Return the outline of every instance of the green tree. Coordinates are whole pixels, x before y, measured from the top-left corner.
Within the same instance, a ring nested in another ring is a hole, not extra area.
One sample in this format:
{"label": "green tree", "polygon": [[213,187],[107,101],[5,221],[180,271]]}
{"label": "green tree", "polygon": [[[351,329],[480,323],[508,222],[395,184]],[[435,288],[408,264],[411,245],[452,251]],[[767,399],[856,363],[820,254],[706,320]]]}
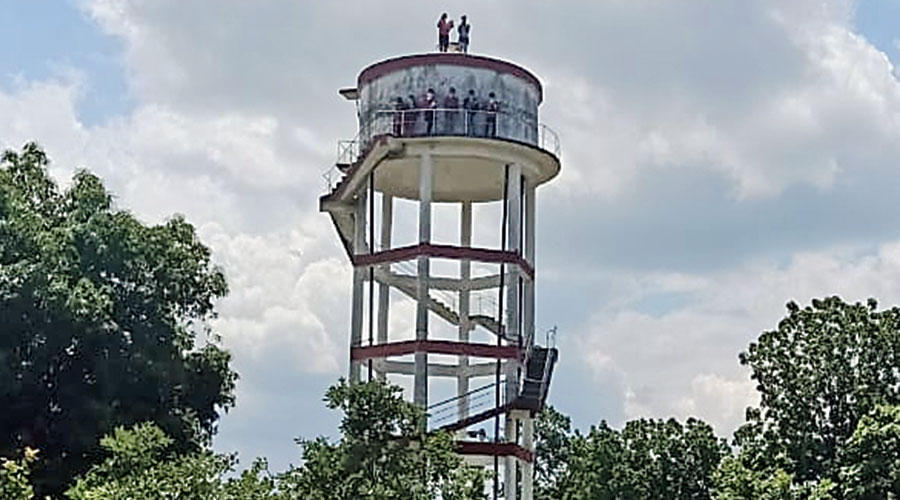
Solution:
{"label": "green tree", "polygon": [[539,498],[543,500],[575,499],[622,500],[664,500],[711,499],[712,475],[728,451],[727,445],[717,437],[709,425],[695,419],[689,419],[684,425],[675,420],[637,420],[628,422],[622,431],[613,430],[604,422],[594,427],[585,435],[576,432],[573,436],[568,434],[568,421],[551,412],[547,420],[539,425],[539,442],[543,441],[551,449],[544,467],[539,464],[539,474]]}
{"label": "green tree", "polygon": [[741,449],[740,459],[744,467],[753,471],[783,470],[798,484],[816,483],[826,479],[838,483],[839,455],[856,429],[860,419],[881,404],[900,404],[900,308],[877,311],[877,302],[871,298],[866,304],[847,304],[836,296],[821,300],[813,300],[811,305],[803,308],[792,302],[787,304],[788,315],[780,321],[776,330],[764,332],[740,357],[742,364],[749,365],[761,396],[760,408],[748,410],[748,422],[736,434],[736,442]]}
{"label": "green tree", "polygon": [[282,476],[280,486],[293,499],[316,500],[432,500],[437,497],[446,500],[473,500],[485,498],[485,469],[465,466],[455,451],[452,436],[446,433],[427,434],[423,432],[425,415],[420,409],[402,398],[401,389],[376,382],[350,385],[342,381],[327,391],[325,400],[329,408],[342,410],[344,414],[340,427],[341,439],[333,444],[324,438],[300,441],[303,448],[303,465]]}
{"label": "green tree", "polygon": [[887,499],[900,499],[900,406],[879,406],[868,415],[864,416],[840,456],[840,483],[845,499],[852,500]]}
{"label": "green tree", "polygon": [[713,497],[717,500],[833,500],[832,494],[835,490],[833,483],[829,480],[799,484],[795,483],[792,476],[782,469],[773,469],[762,471],[753,470],[745,466],[739,458],[729,457],[723,460],[719,468],[714,474],[714,493]]}
{"label": "green tree", "polygon": [[31,464],[36,460],[37,455],[37,451],[26,447],[23,458],[16,460],[11,460],[6,458],[0,457],[0,499],[7,500],[31,500],[34,496],[34,492],[29,480]]}
{"label": "green tree", "polygon": [[116,209],[100,178],[79,170],[68,189],[60,190],[47,172],[48,158],[38,146],[28,143],[20,153],[5,151],[0,164],[0,405],[0,455],[8,455],[29,445],[42,450],[42,459],[34,470],[38,495],[61,492],[73,477],[101,459],[98,440],[117,426],[154,421],[185,450],[210,440],[220,411],[232,405],[235,375],[229,368],[229,354],[210,341],[198,346],[197,335],[216,338],[205,325],[214,315],[214,301],[228,292],[224,276],[210,261],[210,250],[198,240],[194,228],[179,216],[159,226],[146,226],[129,213]]}
{"label": "green tree", "polygon": [[258,461],[238,478],[225,479],[225,475],[233,471],[237,460],[232,456],[214,454],[207,450],[182,453],[177,450],[172,439],[154,424],[144,423],[129,429],[117,428],[112,435],[103,438],[100,443],[109,456],[100,464],[95,466],[76,483],[65,495],[72,500],[274,500],[281,498],[276,491],[275,480],[267,474],[264,462]]}
{"label": "green tree", "polygon": [[568,470],[567,465],[570,459],[573,434],[570,418],[551,407],[547,407],[541,413],[535,423],[535,442],[537,454],[535,466],[535,494],[538,499],[558,499],[562,497],[561,487],[562,481]]}

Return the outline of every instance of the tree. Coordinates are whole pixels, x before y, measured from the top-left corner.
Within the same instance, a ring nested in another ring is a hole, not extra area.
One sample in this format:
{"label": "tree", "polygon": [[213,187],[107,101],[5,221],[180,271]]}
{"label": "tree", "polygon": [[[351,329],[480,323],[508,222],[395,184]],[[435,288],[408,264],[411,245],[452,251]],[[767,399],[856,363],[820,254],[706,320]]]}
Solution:
{"label": "tree", "polygon": [[739,459],[735,457],[727,457],[722,462],[719,468],[714,474],[714,499],[719,500],[833,500],[832,492],[836,490],[834,484],[829,480],[799,484],[794,481],[793,477],[782,469],[771,469],[763,471],[756,471],[749,468]]}
{"label": "tree", "polygon": [[7,500],[30,500],[34,497],[34,492],[29,480],[31,464],[36,460],[38,452],[27,447],[22,458],[18,460],[11,460],[6,458],[0,457],[0,498]]}
{"label": "tree", "polygon": [[572,438],[573,437],[570,418],[551,407],[547,407],[541,413],[535,423],[535,440],[537,455],[535,465],[535,494],[538,499],[558,499],[562,497],[561,487],[563,479],[568,471],[567,465],[570,459]]}
{"label": "tree", "polygon": [[274,479],[267,475],[264,461],[258,461],[238,478],[225,479],[225,475],[233,471],[236,461],[235,457],[215,454],[208,450],[181,453],[174,445],[174,441],[154,424],[144,423],[129,429],[119,428],[101,440],[101,446],[108,452],[108,458],[77,480],[76,484],[65,493],[70,500],[159,500],[163,499],[204,500],[279,500]]}
{"label": "tree", "polygon": [[727,452],[727,445],[716,436],[709,425],[692,418],[683,425],[675,420],[637,420],[628,422],[622,431],[613,430],[604,422],[594,427],[585,435],[577,433],[568,436],[568,422],[552,411],[548,416],[549,421],[539,424],[539,442],[543,441],[551,450],[548,456],[551,460],[539,466],[539,498],[548,500],[588,498],[602,500],[660,500],[711,499],[712,475]]}
{"label": "tree", "polygon": [[329,408],[342,410],[344,414],[340,427],[341,439],[334,444],[323,438],[299,441],[303,448],[303,465],[281,476],[280,486],[290,499],[319,500],[431,500],[438,497],[447,500],[473,500],[485,498],[485,472],[483,468],[465,466],[455,451],[452,436],[442,432],[428,434],[424,432],[425,415],[417,406],[403,400],[400,388],[374,382],[363,384],[348,384],[342,381],[328,390],[325,400]]}
{"label": "tree", "polygon": [[[172,437],[179,448],[188,449],[210,440],[220,411],[231,406],[236,375],[229,368],[230,355],[215,344],[213,332],[205,325],[214,315],[214,301],[228,292],[224,275],[211,262],[209,249],[198,240],[194,228],[179,216],[159,226],[146,226],[129,213],[113,208],[112,197],[97,176],[79,170],[68,189],[60,190],[46,171],[50,160],[38,146],[28,143],[20,153],[6,151],[0,161],[0,396],[0,456],[29,445],[42,450],[42,459],[34,471],[38,495],[58,494],[72,478],[102,458],[98,439],[118,426],[154,421]],[[205,335],[210,341],[198,346],[196,335]]]}
{"label": "tree", "polygon": [[776,330],[764,332],[740,358],[742,364],[749,365],[761,396],[760,408],[748,410],[748,422],[736,434],[736,442],[741,448],[741,460],[747,469],[755,471],[784,470],[797,484],[814,483],[827,479],[839,483],[839,457],[862,417],[881,404],[900,404],[900,308],[877,311],[877,302],[871,298],[866,304],[847,304],[836,296],[821,300],[813,300],[811,305],[802,309],[793,302],[787,303],[788,315],[780,321]]}
{"label": "tree", "polygon": [[868,415],[864,416],[840,456],[840,473],[841,487],[845,499],[852,500],[883,499],[900,499],[900,406],[879,406]]}

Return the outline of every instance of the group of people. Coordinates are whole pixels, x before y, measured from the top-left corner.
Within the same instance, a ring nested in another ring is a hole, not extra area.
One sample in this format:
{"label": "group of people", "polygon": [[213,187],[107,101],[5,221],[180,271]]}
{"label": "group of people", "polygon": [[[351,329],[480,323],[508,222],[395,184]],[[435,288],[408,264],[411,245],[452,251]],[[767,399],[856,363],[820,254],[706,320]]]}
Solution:
{"label": "group of people", "polygon": [[[422,135],[419,131],[419,115],[423,117],[425,124],[425,135],[463,135],[487,137],[496,137],[497,129],[497,116],[500,111],[500,104],[494,92],[490,92],[487,101],[481,102],[475,91],[470,89],[467,96],[461,102],[454,87],[450,87],[440,106],[434,89],[430,88],[418,99],[413,95],[409,95],[407,100],[399,96],[394,99],[393,122],[393,135],[398,136],[413,136]],[[442,123],[436,123],[437,114],[442,113]],[[480,115],[484,115],[483,126],[480,119],[475,118]],[[459,123],[464,112],[465,122]]]}
{"label": "group of people", "polygon": [[[438,46],[440,52],[447,52],[450,45],[450,34],[454,26],[454,21],[448,18],[448,14],[443,12],[437,24],[438,32]],[[468,49],[471,26],[467,21],[466,15],[462,15],[460,24],[457,29],[458,35],[458,51],[466,54]]]}

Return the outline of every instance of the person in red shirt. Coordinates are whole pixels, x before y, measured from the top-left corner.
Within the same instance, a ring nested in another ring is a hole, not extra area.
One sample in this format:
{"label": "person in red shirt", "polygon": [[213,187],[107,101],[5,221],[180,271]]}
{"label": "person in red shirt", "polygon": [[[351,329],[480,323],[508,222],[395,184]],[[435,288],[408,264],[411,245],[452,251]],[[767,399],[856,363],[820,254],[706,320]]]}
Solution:
{"label": "person in red shirt", "polygon": [[448,19],[448,14],[443,12],[437,24],[438,31],[439,51],[442,52],[447,52],[449,47],[449,35],[454,25],[453,21]]}

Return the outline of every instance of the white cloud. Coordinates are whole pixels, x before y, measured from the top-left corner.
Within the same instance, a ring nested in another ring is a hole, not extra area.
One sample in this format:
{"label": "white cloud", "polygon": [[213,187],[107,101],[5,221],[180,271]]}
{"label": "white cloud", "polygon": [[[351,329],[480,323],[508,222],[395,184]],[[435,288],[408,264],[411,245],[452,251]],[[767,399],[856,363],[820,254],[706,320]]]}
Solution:
{"label": "white cloud", "polygon": [[[327,218],[315,211],[321,173],[332,159],[334,140],[354,134],[354,110],[334,90],[352,83],[358,70],[375,59],[431,48],[434,7],[392,0],[373,9],[368,1],[307,3],[220,1],[213,10],[203,2],[83,0],[84,11],[123,46],[123,61],[136,108],[100,126],[85,127],[76,111],[83,81],[73,76],[45,82],[22,82],[0,97],[0,145],[15,147],[37,138],[54,158],[54,174],[65,180],[74,166],[88,166],[103,177],[123,205],[152,223],[178,211],[194,222],[229,276],[232,295],[221,303],[217,325],[242,366],[267,364],[245,387],[253,406],[272,403],[256,390],[279,384],[279,369],[303,374],[344,372],[350,269]],[[540,196],[561,200],[555,220],[569,222],[574,214],[597,212],[596,200],[627,200],[639,206],[658,193],[637,192],[634,185],[666,173],[702,169],[711,184],[722,180],[735,204],[768,201],[773,212],[790,205],[779,196],[797,186],[835,192],[854,182],[898,183],[893,165],[900,150],[900,87],[887,58],[853,31],[850,0],[769,0],[581,2],[548,3],[535,0],[484,3],[473,0],[454,4],[475,22],[473,49],[521,61],[546,80],[544,118],[560,133],[564,152],[563,174]],[[884,243],[876,256],[810,248],[778,256],[787,268],[759,259],[714,272],[688,272],[674,267],[651,272],[610,271],[599,261],[586,266],[567,261],[558,269],[540,271],[541,278],[571,279],[586,288],[600,277],[615,287],[593,316],[560,297],[568,309],[553,312],[587,325],[580,355],[599,376],[612,374],[625,388],[621,401],[627,416],[699,415],[715,423],[722,433],[735,426],[752,395],[735,356],[758,332],[775,324],[786,300],[841,292],[848,300],[876,296],[887,302],[899,301],[900,247]],[[593,227],[571,225],[564,241],[590,245],[615,245],[621,242],[591,236]],[[687,297],[662,313],[650,314],[639,303],[662,293]],[[402,332],[411,329],[409,304],[399,302],[393,324]],[[855,232],[841,239],[866,245]],[[243,414],[263,418],[258,406]],[[737,252],[724,240],[719,252]]]}
{"label": "white cloud", "polygon": [[[584,341],[580,343],[581,360],[601,379],[624,380],[625,418],[653,416],[698,416],[714,423],[719,433],[729,433],[743,420],[743,410],[756,399],[746,368],[740,367],[736,355],[763,331],[774,328],[785,313],[784,304],[791,299],[803,305],[815,297],[838,295],[849,301],[864,301],[871,296],[880,299],[884,308],[900,302],[900,241],[883,244],[875,254],[864,254],[844,249],[797,254],[786,268],[770,263],[749,264],[736,269],[699,276],[688,276],[654,273],[641,277],[639,286],[628,291],[622,301],[602,308],[586,322]],[[688,304],[657,315],[641,312],[640,301],[667,293],[688,293]]]}

